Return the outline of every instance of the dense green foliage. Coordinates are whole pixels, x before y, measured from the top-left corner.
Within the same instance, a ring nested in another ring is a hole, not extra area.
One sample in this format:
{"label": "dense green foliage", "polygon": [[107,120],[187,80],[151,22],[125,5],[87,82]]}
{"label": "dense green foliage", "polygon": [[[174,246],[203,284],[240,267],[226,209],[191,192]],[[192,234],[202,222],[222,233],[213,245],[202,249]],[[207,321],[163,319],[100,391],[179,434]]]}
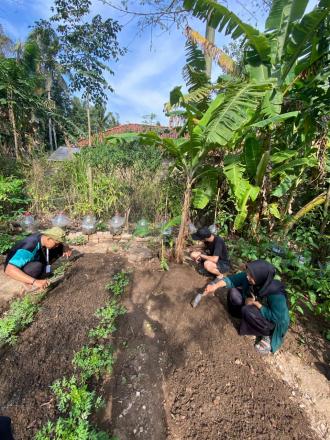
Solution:
{"label": "dense green foliage", "polygon": [[39,307],[36,301],[29,295],[25,295],[23,299],[20,299],[13,301],[8,312],[6,314],[0,321],[0,347],[4,344],[14,344],[17,340],[16,334],[32,322],[35,314],[38,311]]}
{"label": "dense green foliage", "polygon": [[[105,104],[107,100],[107,91],[112,91],[111,86],[104,80],[105,72],[113,73],[108,64],[110,59],[115,61],[124,51],[118,46],[117,35],[121,28],[118,22],[109,18],[104,21],[100,15],[90,17],[91,2],[85,0],[69,2],[54,0],[53,15],[48,21],[42,20],[37,22],[24,43],[15,44],[0,30],[0,152],[18,158],[48,149],[54,150],[59,144],[71,142],[78,137],[105,129],[116,123],[117,119],[110,113],[106,113]],[[83,102],[71,95],[78,91],[82,96]]]}
{"label": "dense green foliage", "polygon": [[[26,190],[31,200],[30,210],[40,215],[65,208],[70,216],[77,217],[92,212],[106,220],[116,212],[130,212],[130,219],[134,221],[142,217],[154,221],[162,217],[167,209],[168,214],[177,214],[180,210],[180,181],[176,176],[173,180],[164,172],[163,157],[159,149],[135,142],[124,144],[113,144],[105,143],[97,146],[92,149],[85,149],[71,161],[57,163],[49,162],[45,156],[39,159],[33,159],[25,169],[26,175]],[[88,175],[91,168],[92,180]]]}

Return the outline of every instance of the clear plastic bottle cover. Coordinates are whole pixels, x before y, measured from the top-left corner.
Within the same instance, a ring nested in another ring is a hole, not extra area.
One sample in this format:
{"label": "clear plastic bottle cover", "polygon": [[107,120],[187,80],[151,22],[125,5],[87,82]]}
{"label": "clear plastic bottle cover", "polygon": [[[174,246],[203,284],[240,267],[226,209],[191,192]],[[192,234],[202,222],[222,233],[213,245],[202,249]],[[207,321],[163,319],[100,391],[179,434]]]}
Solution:
{"label": "clear plastic bottle cover", "polygon": [[31,214],[27,212],[21,217],[20,222],[21,227],[27,231],[33,231],[36,227],[36,222],[34,218]]}
{"label": "clear plastic bottle cover", "polygon": [[120,216],[116,214],[115,216],[111,218],[109,222],[109,226],[114,229],[118,229],[123,226],[125,222],[125,218]]}
{"label": "clear plastic bottle cover", "polygon": [[88,215],[84,217],[82,221],[82,232],[87,235],[93,234],[96,230],[96,218],[92,215]]}
{"label": "clear plastic bottle cover", "polygon": [[148,225],[148,221],[145,219],[144,218],[140,219],[137,223],[137,227],[147,227]]}
{"label": "clear plastic bottle cover", "polygon": [[82,220],[82,226],[86,225],[87,226],[92,226],[90,225],[95,226],[96,224],[96,220],[95,216],[91,215],[86,215]]}
{"label": "clear plastic bottle cover", "polygon": [[68,216],[67,216],[63,213],[59,213],[59,214],[54,216],[52,220],[52,225],[55,226],[59,227],[64,228],[70,225],[71,221]]}

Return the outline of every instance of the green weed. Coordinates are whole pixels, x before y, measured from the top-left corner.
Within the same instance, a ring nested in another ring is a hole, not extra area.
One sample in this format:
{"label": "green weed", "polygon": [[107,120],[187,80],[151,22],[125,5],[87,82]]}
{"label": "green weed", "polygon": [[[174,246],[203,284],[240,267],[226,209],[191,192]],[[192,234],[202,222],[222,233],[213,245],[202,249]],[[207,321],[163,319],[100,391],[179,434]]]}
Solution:
{"label": "green weed", "polygon": [[100,317],[100,322],[98,326],[90,330],[89,335],[90,338],[106,338],[110,334],[116,331],[115,320],[120,316],[126,313],[125,308],[121,305],[117,304],[117,303],[114,299],[106,306],[97,310],[95,314],[99,319]]}
{"label": "green weed", "polygon": [[106,289],[110,291],[116,296],[118,296],[122,294],[125,288],[129,283],[128,273],[124,271],[122,271],[115,274],[112,278],[112,282],[106,285]]}
{"label": "green weed", "polygon": [[30,324],[33,320],[34,316],[40,307],[33,301],[31,296],[27,295],[23,299],[19,299],[12,302],[10,308],[5,317],[0,320],[0,345],[7,344],[13,345],[17,340],[16,333]]}
{"label": "green weed", "polygon": [[98,378],[103,372],[111,373],[113,364],[114,363],[113,350],[112,346],[97,345],[99,346],[93,347],[85,346],[78,352],[74,355],[73,364],[76,369],[81,369],[81,376],[83,381],[90,379],[93,375]]}
{"label": "green weed", "polygon": [[67,244],[76,246],[80,246],[84,245],[88,242],[87,238],[83,235],[79,235],[70,239],[67,239]]}

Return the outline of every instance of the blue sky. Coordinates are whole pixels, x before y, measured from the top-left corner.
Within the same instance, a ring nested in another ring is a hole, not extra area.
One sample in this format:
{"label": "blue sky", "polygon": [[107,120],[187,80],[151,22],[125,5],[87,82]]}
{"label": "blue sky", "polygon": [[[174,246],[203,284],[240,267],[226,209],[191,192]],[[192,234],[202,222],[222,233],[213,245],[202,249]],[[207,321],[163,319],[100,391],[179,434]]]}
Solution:
{"label": "blue sky", "polygon": [[[161,123],[167,125],[167,119],[163,113],[163,105],[168,100],[169,92],[175,86],[184,84],[182,77],[182,68],[185,63],[185,37],[180,30],[173,29],[170,34],[159,31],[154,31],[151,46],[150,29],[139,35],[136,21],[130,21],[127,16],[115,11],[98,0],[93,0],[92,15],[99,14],[104,18],[112,17],[118,20],[123,26],[119,39],[121,45],[127,48],[127,53],[116,63],[109,63],[115,75],[108,78],[115,92],[109,95],[108,110],[119,114],[121,123],[132,122],[141,122],[144,115],[155,113]],[[14,40],[24,40],[34,22],[41,18],[47,19],[51,14],[50,9],[54,0],[2,0],[0,4],[0,23],[8,35]],[[231,0],[223,3],[229,5],[232,10],[243,19],[262,29],[265,17],[261,12],[254,7],[254,0]],[[204,25],[193,19],[188,23],[203,34]],[[229,41],[222,35],[217,33],[216,43],[220,48]],[[308,10],[316,4],[316,0],[309,0]],[[214,76],[219,72],[215,66],[213,72]]]}

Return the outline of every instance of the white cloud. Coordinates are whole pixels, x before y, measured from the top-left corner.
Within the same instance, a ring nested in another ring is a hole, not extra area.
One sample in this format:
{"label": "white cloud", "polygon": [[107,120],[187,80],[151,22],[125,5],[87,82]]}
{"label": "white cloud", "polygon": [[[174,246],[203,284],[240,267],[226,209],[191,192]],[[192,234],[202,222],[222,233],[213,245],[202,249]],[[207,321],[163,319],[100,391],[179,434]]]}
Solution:
{"label": "white cloud", "polygon": [[114,68],[115,76],[110,78],[110,82],[113,86],[115,93],[109,96],[109,108],[113,111],[117,111],[120,115],[122,121],[140,122],[142,115],[156,113],[161,122],[165,122],[165,118],[163,114],[163,109],[164,103],[168,101],[170,91],[173,86],[182,83],[181,71],[184,61],[184,36],[171,34],[171,38],[157,38],[154,43],[156,49],[149,51],[147,38],[135,41],[134,47]]}

